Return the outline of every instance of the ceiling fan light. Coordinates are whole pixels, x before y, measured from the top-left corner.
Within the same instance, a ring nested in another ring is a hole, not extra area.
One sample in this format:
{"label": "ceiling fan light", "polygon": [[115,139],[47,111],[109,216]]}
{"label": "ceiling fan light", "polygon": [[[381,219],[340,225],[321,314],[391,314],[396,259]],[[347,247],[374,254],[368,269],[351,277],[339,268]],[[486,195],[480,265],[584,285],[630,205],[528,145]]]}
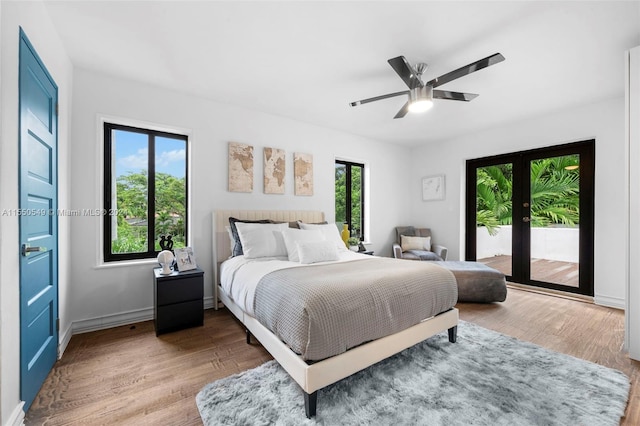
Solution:
{"label": "ceiling fan light", "polygon": [[419,113],[424,112],[428,110],[433,106],[433,102],[430,100],[420,100],[410,103],[409,107],[408,107],[410,112],[415,113]]}
{"label": "ceiling fan light", "polygon": [[410,97],[410,102],[408,108],[410,112],[415,113],[424,112],[428,110],[433,106],[432,93],[432,87],[428,86],[424,86],[422,87],[418,87],[411,89],[409,93]]}

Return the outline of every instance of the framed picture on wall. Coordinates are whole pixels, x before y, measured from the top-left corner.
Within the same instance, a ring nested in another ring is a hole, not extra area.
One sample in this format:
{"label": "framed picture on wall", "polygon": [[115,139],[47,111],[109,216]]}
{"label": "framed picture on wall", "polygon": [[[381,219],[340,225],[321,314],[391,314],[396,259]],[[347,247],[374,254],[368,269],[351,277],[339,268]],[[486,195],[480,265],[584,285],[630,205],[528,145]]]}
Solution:
{"label": "framed picture on wall", "polygon": [[422,197],[423,201],[442,200],[445,198],[445,174],[440,174],[438,175],[427,176],[422,178]]}

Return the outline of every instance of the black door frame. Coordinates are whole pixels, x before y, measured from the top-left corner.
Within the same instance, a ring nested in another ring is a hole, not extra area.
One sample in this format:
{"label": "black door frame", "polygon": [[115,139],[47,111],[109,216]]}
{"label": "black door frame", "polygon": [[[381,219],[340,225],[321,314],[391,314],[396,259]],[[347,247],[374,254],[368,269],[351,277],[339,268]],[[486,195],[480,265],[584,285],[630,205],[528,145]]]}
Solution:
{"label": "black door frame", "polygon": [[[465,224],[465,260],[476,261],[476,168],[509,163],[513,163],[512,224],[512,275],[506,278],[513,282],[586,295],[594,296],[594,198],[595,168],[595,139],[577,142],[469,160],[466,164],[466,201]],[[530,279],[530,226],[522,220],[530,216],[529,208],[523,206],[524,201],[530,202],[530,170],[528,165],[532,160],[574,154],[580,154],[580,208],[579,279],[579,288]]]}

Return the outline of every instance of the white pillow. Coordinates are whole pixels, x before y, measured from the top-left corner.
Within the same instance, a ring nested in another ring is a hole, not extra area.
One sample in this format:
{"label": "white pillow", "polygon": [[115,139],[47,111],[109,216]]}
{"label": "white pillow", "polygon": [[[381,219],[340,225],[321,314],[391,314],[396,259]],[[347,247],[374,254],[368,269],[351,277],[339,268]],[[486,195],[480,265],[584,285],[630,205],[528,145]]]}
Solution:
{"label": "white pillow", "polygon": [[297,243],[301,243],[317,241],[324,241],[324,237],[320,231],[316,230],[307,231],[299,229],[288,228],[282,231],[282,234],[288,255],[288,260],[294,262],[300,262]]}
{"label": "white pillow", "polygon": [[300,263],[305,264],[310,264],[319,262],[334,261],[338,260],[338,255],[337,248],[334,241],[324,241],[302,242],[297,242]]}
{"label": "white pillow", "polygon": [[431,251],[431,237],[416,237],[401,235],[401,243],[402,251],[415,250],[422,250]]}
{"label": "white pillow", "polygon": [[283,240],[282,231],[288,228],[288,223],[276,224],[248,223],[236,222],[236,226],[243,250],[245,258],[253,258],[283,256],[287,256],[287,250]]}
{"label": "white pillow", "polygon": [[226,225],[225,228],[229,236],[230,242],[230,252],[233,253],[234,248],[235,244],[234,237],[230,226]]}
{"label": "white pillow", "polygon": [[335,243],[337,251],[348,251],[344,242],[341,237],[337,227],[335,224],[308,224],[300,222],[299,223],[300,228],[304,230],[316,230],[321,231],[323,236],[326,241],[332,241]]}

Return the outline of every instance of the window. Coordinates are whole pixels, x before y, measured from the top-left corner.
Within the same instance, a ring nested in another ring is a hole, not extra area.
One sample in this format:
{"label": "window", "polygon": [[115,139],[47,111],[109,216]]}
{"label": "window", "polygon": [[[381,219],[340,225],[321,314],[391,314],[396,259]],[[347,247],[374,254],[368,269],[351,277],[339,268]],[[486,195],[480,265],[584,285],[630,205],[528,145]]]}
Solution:
{"label": "window", "polygon": [[335,219],[336,223],[346,223],[351,233],[351,236],[364,240],[364,211],[365,213],[364,196],[364,164],[340,160],[335,160]]}
{"label": "window", "polygon": [[160,249],[159,240],[161,235],[172,235],[173,248],[185,247],[187,240],[187,156],[188,136],[109,123],[104,123],[105,166],[104,215],[104,261],[112,261],[151,258],[155,257]]}

